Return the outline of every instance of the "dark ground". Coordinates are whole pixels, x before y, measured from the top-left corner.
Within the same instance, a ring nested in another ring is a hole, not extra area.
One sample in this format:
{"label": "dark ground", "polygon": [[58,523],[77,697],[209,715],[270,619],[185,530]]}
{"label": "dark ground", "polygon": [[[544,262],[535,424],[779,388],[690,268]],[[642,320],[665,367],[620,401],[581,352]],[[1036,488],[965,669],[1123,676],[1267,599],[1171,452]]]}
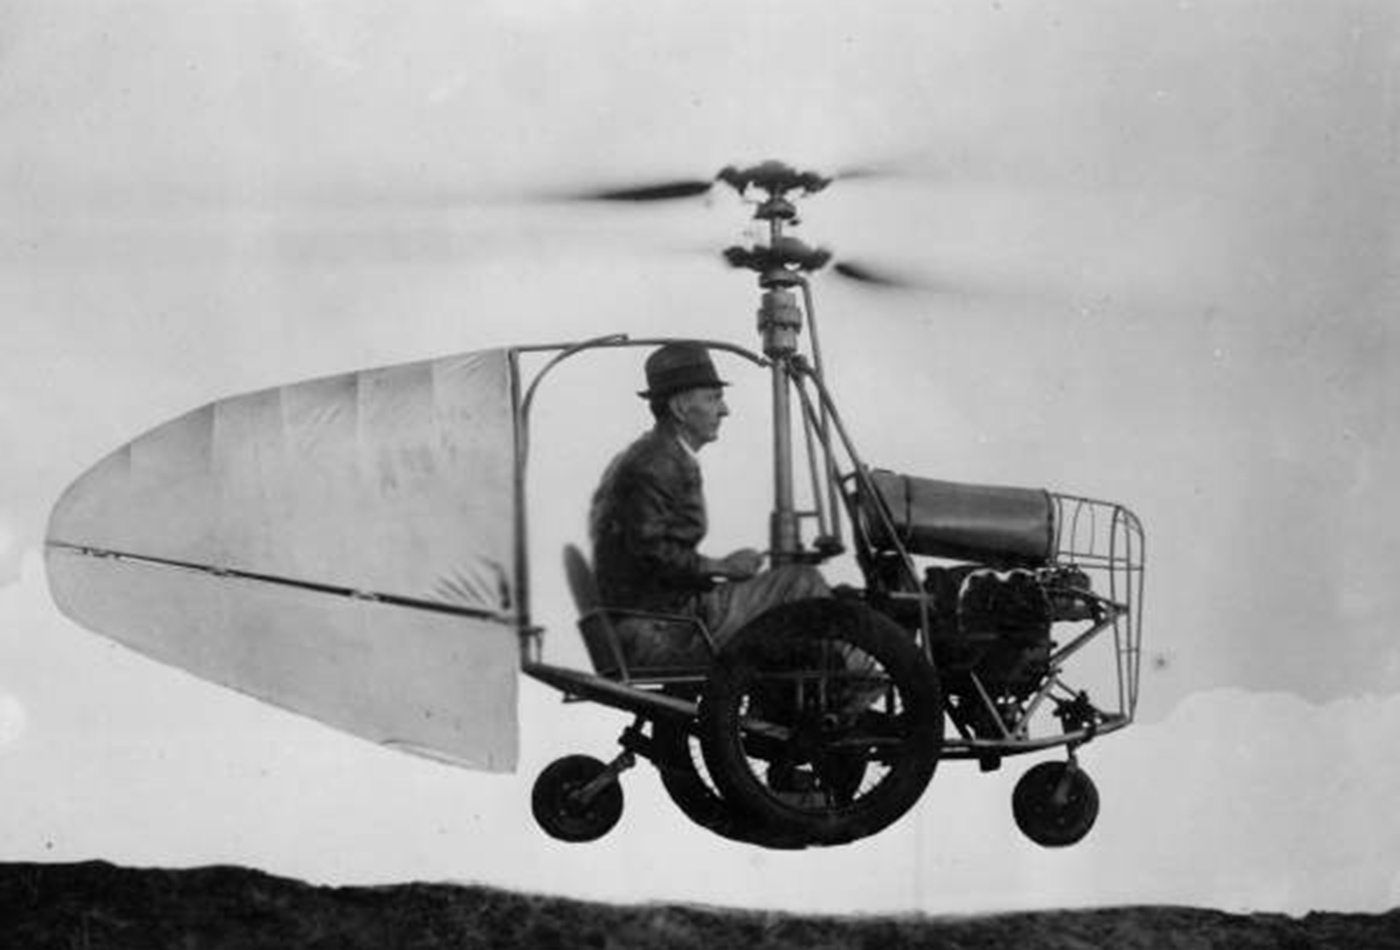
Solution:
{"label": "dark ground", "polygon": [[219,948],[375,948],[633,948],[778,950],[782,948],[857,948],[879,950],[910,948],[1182,948],[1333,948],[1351,950],[1400,950],[1400,909],[1377,915],[1316,913],[1300,918],[1266,914],[1238,915],[1202,909],[1151,906],[951,918],[893,917],[825,918],[673,905],[613,906],[537,896],[481,887],[415,884],[384,887],[317,887],[240,868],[218,867],[178,871],[130,869],[99,862],[73,864],[0,864],[0,948],[19,950],[125,948],[145,950]]}

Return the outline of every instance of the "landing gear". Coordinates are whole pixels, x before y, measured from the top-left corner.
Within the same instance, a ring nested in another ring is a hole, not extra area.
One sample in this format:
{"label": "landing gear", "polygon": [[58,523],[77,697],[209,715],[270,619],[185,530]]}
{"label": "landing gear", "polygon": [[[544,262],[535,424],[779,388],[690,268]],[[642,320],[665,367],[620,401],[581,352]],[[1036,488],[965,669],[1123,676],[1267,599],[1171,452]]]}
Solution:
{"label": "landing gear", "polygon": [[758,826],[817,845],[842,844],[872,835],[901,817],[919,798],[937,767],[944,723],[939,682],[931,664],[904,630],[862,604],[825,599],[788,603],[763,614],[727,644],[710,675],[700,709],[700,735],[706,765],[724,802]]}
{"label": "landing gear", "polygon": [[1012,797],[1013,815],[1018,826],[1029,839],[1044,847],[1063,847],[1074,844],[1084,838],[1095,823],[1099,810],[1099,797],[1095,785],[1072,757],[1069,762],[1043,762],[1029,769],[1016,784]]}
{"label": "landing gear", "polygon": [[559,840],[575,843],[593,841],[607,834],[618,822],[623,812],[624,797],[616,774],[631,764],[631,753],[625,753],[609,765],[588,755],[571,755],[555,760],[541,772],[532,788],[532,812],[537,822],[546,833]]}

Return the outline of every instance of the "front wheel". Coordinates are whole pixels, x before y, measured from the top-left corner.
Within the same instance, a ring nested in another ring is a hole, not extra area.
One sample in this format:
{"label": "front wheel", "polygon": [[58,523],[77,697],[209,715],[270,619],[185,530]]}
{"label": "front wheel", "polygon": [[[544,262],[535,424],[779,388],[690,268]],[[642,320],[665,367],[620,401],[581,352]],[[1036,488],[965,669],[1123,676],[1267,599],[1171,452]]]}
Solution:
{"label": "front wheel", "polygon": [[622,789],[615,776],[600,782],[607,770],[607,764],[587,755],[570,755],[556,760],[545,768],[535,781],[532,792],[532,812],[537,822],[546,833],[559,840],[576,843],[596,840],[612,829],[620,819],[624,804]]}
{"label": "front wheel", "polygon": [[935,771],[943,735],[941,689],[931,664],[903,629],[861,603],[816,598],[782,605],[763,614],[727,643],[712,670],[700,709],[700,731],[705,762],[723,799],[763,826],[822,845],[842,844],[875,834],[899,818],[915,804]]}
{"label": "front wheel", "polygon": [[1083,839],[1095,823],[1099,810],[1099,798],[1096,787],[1088,775],[1075,764],[1062,762],[1043,762],[1029,769],[1016,784],[1012,800],[1014,818],[1021,831],[1031,840],[1044,847],[1066,847]]}

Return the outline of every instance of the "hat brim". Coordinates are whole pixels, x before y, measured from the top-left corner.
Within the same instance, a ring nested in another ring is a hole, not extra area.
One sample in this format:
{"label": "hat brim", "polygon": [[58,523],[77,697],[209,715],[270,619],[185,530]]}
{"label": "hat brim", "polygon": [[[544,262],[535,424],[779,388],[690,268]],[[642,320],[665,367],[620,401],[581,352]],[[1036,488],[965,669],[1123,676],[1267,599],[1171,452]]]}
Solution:
{"label": "hat brim", "polygon": [[720,388],[726,387],[731,385],[728,381],[717,379],[713,380],[695,383],[689,383],[676,387],[654,390],[637,391],[638,397],[649,400],[656,398],[662,398],[671,396],[695,389]]}

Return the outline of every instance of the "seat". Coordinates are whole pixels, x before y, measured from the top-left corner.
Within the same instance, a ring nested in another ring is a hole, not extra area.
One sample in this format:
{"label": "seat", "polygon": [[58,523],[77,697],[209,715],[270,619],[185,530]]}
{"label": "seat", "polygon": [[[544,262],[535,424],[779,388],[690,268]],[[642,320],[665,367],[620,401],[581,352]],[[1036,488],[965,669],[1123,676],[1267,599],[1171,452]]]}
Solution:
{"label": "seat", "polygon": [[713,643],[703,622],[697,617],[656,613],[603,606],[591,566],[582,551],[574,544],[564,547],[563,558],[567,583],[579,614],[578,626],[595,671],[599,676],[624,681],[669,682],[705,676],[714,654]]}

